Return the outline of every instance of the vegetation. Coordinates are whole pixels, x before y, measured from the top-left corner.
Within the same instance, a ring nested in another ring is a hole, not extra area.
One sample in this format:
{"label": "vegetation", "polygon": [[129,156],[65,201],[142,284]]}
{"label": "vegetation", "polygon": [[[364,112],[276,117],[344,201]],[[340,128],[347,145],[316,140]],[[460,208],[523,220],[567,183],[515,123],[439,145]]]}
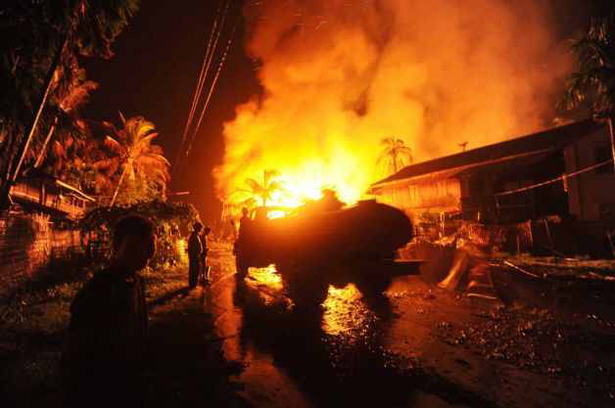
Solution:
{"label": "vegetation", "polygon": [[606,120],[609,126],[611,138],[612,156],[615,161],[615,138],[613,126],[613,119],[615,115],[615,13],[608,17],[594,20],[585,36],[573,44],[572,49],[577,61],[577,70],[570,76],[564,102],[568,108],[575,108],[585,103],[590,103],[592,111],[597,118]]}
{"label": "vegetation", "polygon": [[252,178],[245,179],[246,188],[236,190],[235,193],[243,194],[248,196],[246,200],[242,201],[242,202],[246,207],[260,199],[262,206],[266,207],[269,200],[271,200],[274,194],[279,193],[286,193],[283,184],[279,179],[281,173],[276,170],[264,170],[262,182]]}
{"label": "vegetation", "polygon": [[413,163],[413,158],[412,149],[405,145],[404,141],[398,138],[390,137],[381,139],[382,151],[376,163],[384,165],[388,174],[395,174],[402,168],[405,166]]}
{"label": "vegetation", "polygon": [[153,139],[158,136],[154,124],[139,116],[127,119],[120,113],[122,128],[116,128],[112,123],[105,123],[106,127],[111,131],[112,135],[107,135],[104,140],[104,144],[110,155],[93,163],[93,168],[100,172],[98,182],[104,187],[113,188],[113,193],[110,204],[112,206],[117,202],[122,205],[130,205],[142,201],[147,201],[166,198],[166,188],[170,178],[169,170],[170,164],[164,156],[161,146],[152,144]]}
{"label": "vegetation", "polygon": [[95,57],[108,58],[112,56],[111,45],[117,36],[125,27],[138,8],[138,0],[98,1],[73,0],[69,1],[35,0],[9,0],[0,5],[0,36],[3,40],[0,46],[0,87],[3,91],[0,97],[0,173],[7,174],[14,172],[19,155],[35,113],[41,104],[45,90],[49,92],[39,125],[36,129],[31,149],[27,152],[26,159],[30,165],[45,151],[52,135],[72,131],[77,118],[76,109],[84,102],[91,91],[95,88],[95,84],[87,80],[84,69],[79,65],[82,57]]}
{"label": "vegetation", "polygon": [[182,236],[182,230],[186,235],[193,223],[199,220],[198,212],[191,204],[181,203],[173,203],[156,200],[147,203],[143,202],[125,207],[116,206],[112,207],[99,207],[88,212],[79,222],[80,229],[86,234],[93,233],[97,234],[103,243],[104,252],[110,254],[110,232],[117,221],[127,214],[137,214],[146,217],[154,222],[158,239],[158,250],[152,265],[157,266],[169,266],[183,262],[186,255],[185,250],[178,245]]}
{"label": "vegetation", "polygon": [[91,193],[95,193],[96,172],[92,167],[92,156],[95,149],[97,149],[97,144],[94,140],[89,140],[89,131],[86,125],[81,121],[77,121],[78,128],[73,132],[69,133],[63,133],[61,138],[58,138],[52,142],[48,153],[40,152],[45,157],[41,159],[42,164],[36,167],[46,171],[67,182]]}

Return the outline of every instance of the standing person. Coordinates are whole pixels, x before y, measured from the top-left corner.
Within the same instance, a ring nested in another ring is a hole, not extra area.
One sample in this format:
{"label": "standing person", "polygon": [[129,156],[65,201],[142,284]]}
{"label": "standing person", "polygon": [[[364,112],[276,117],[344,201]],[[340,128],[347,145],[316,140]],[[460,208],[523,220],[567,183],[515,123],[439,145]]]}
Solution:
{"label": "standing person", "polygon": [[210,282],[209,272],[209,268],[207,265],[208,243],[208,236],[211,231],[210,227],[206,226],[203,230],[203,232],[200,236],[201,241],[202,245],[201,262],[201,267],[203,279],[203,284]]}
{"label": "standing person", "polygon": [[203,226],[200,222],[195,222],[193,226],[193,230],[189,238],[188,246],[189,264],[189,287],[192,288],[196,287],[199,273],[200,269],[200,263],[202,255],[203,248],[200,236],[200,232]]}
{"label": "standing person", "polygon": [[145,267],[155,253],[156,241],[153,224],[141,216],[129,216],[119,221],[115,227],[112,245],[114,256],[109,267],[95,274],[77,294],[70,307],[71,316],[66,342],[62,355],[60,369],[67,407],[118,407],[122,406],[143,407],[145,398],[145,351],[148,323],[143,279],[137,272]]}

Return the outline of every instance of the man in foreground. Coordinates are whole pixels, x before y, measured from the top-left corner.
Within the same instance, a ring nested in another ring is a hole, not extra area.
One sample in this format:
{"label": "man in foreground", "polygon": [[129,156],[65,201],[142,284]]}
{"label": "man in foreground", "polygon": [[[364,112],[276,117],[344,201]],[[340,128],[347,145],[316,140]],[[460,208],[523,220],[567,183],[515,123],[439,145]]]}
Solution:
{"label": "man in foreground", "polygon": [[61,362],[61,370],[67,407],[142,407],[144,402],[144,376],[145,344],[147,333],[147,314],[143,278],[136,273],[145,267],[155,253],[156,241],[153,224],[141,216],[129,216],[116,223],[113,240],[113,259],[109,267],[99,272],[79,291],[70,307],[71,317],[67,339]]}

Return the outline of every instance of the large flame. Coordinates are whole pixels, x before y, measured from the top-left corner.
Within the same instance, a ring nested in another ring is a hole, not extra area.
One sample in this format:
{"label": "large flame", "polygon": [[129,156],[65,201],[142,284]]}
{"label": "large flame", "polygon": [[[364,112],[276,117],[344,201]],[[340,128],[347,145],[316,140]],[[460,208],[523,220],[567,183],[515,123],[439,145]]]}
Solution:
{"label": "large flame", "polygon": [[393,136],[403,139],[413,151],[415,161],[460,151],[459,143],[469,142],[469,149],[539,129],[552,112],[552,97],[558,81],[568,70],[567,58],[551,34],[548,10],[533,0],[436,0],[424,1],[390,0],[264,0],[248,2],[244,10],[249,29],[248,52],[259,62],[258,75],[264,91],[251,101],[238,107],[235,120],[225,125],[226,150],[223,164],[215,170],[219,197],[226,200],[234,190],[244,187],[245,178],[261,179],[264,169],[278,170],[289,194],[275,196],[274,204],[298,205],[304,198],[318,198],[323,187],[334,188],[345,202],[356,202],[372,182],[386,175],[376,164],[381,149],[380,139]]}

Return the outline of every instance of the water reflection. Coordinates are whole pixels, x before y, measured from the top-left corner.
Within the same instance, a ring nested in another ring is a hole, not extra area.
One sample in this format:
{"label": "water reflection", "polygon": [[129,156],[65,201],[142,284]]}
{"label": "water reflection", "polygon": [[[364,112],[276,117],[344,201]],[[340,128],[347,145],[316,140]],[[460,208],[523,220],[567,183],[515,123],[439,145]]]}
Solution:
{"label": "water reflection", "polygon": [[[352,282],[343,287],[336,287],[329,285],[327,296],[320,309],[310,311],[314,318],[321,318],[321,328],[325,334],[333,336],[342,335],[347,337],[351,335],[357,336],[365,333],[369,326],[378,318],[377,312],[386,315],[388,311],[388,299],[384,296],[364,296]],[[252,295],[256,295],[264,305],[281,307],[290,312],[294,306],[293,302],[287,296],[282,278],[274,265],[264,268],[250,268],[247,279],[241,282],[236,289],[241,295],[237,297],[244,301],[246,287],[250,289]],[[251,307],[259,307],[252,303]]]}
{"label": "water reflection", "polygon": [[363,295],[359,291],[354,284],[349,284],[343,288],[336,288],[330,285],[328,296],[323,305],[324,312],[322,322],[322,328],[325,333],[332,336],[353,334],[357,335],[364,334],[367,329],[369,324],[373,322],[376,317],[373,311],[371,311],[363,301]]}
{"label": "water reflection", "polygon": [[[386,296],[362,293],[354,283],[336,287],[329,285],[327,297],[319,308],[298,308],[288,297],[284,282],[274,266],[266,268],[251,268],[246,279],[225,279],[213,286],[210,300],[212,312],[215,316],[217,335],[224,340],[223,350],[227,359],[240,363],[244,368],[236,380],[245,385],[246,399],[261,398],[257,406],[279,406],[280,401],[287,401],[287,406],[394,406],[401,400],[411,398],[409,379],[396,374],[394,358],[383,347],[384,338],[390,329],[390,305]],[[220,266],[214,272],[225,278],[235,270],[232,258],[222,258]],[[333,275],[335,271],[318,271]]]}
{"label": "water reflection", "polygon": [[248,276],[245,282],[239,282],[240,284],[244,284],[253,289],[258,295],[265,305],[271,306],[275,303],[282,302],[286,303],[288,308],[292,306],[292,302],[288,299],[282,298],[284,288],[281,276],[277,272],[275,265],[270,265],[269,267],[263,268],[250,268]]}

